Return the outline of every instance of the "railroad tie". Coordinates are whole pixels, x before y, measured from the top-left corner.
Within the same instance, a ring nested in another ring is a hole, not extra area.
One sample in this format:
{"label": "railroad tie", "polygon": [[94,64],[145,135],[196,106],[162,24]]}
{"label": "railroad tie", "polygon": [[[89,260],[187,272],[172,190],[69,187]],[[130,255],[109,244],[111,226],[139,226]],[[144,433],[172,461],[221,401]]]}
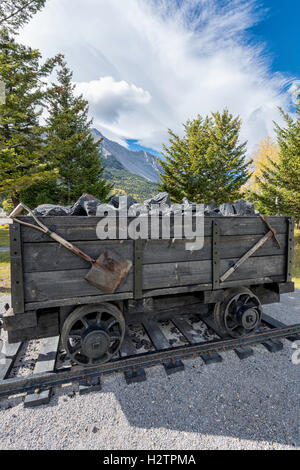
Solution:
{"label": "railroad tie", "polygon": [[[129,370],[124,371],[125,380],[128,385],[135,383],[146,381],[147,377],[144,368],[138,366],[134,366]],[[130,336],[127,328],[126,327],[125,337],[120,349],[121,355],[128,356],[132,356],[136,355],[136,349],[132,340]]]}
{"label": "railroad tie", "polygon": [[[198,344],[204,342],[201,336],[185,319],[181,318],[177,318],[172,320],[175,326],[189,342],[191,344]],[[221,355],[216,352],[209,353],[204,353],[200,355],[201,358],[207,366],[214,363],[219,363],[223,360]]]}
{"label": "railroad tie", "polygon": [[[59,343],[59,336],[43,339],[39,354],[34,370],[34,374],[40,374],[54,371],[57,355]],[[50,402],[52,392],[51,388],[43,390],[39,390],[35,392],[27,394],[25,398],[24,405],[25,408],[29,407],[33,407],[46,404]]]}
{"label": "railroad tie", "polygon": [[[156,350],[162,350],[172,348],[168,340],[156,322],[152,321],[147,321],[142,323],[145,330]],[[172,359],[163,363],[167,376],[184,370],[184,366],[183,361],[179,360]]]}

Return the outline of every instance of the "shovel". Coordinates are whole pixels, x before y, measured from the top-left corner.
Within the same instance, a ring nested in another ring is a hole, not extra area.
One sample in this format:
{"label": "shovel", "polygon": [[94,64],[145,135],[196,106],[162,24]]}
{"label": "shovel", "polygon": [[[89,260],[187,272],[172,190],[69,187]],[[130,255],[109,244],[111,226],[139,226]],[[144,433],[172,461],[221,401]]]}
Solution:
{"label": "shovel", "polygon": [[[33,228],[47,235],[73,253],[84,260],[90,263],[92,267],[85,277],[88,282],[99,289],[108,294],[113,294],[121,283],[126,277],[131,269],[133,263],[129,260],[125,260],[115,253],[110,250],[104,250],[102,254],[95,260],[75,246],[52,231],[41,222],[28,207],[21,203],[11,212],[9,216],[13,221],[25,226]],[[38,225],[34,225],[20,220],[15,217],[19,216],[24,210],[26,210]]]}

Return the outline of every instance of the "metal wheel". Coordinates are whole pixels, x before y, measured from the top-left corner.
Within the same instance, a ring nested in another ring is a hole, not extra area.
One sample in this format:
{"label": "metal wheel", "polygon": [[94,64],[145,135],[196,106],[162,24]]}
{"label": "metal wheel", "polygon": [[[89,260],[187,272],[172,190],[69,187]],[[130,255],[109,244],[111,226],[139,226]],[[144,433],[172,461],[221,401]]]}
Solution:
{"label": "metal wheel", "polygon": [[261,321],[262,313],[262,307],[258,298],[247,288],[235,288],[227,291],[224,301],[216,304],[214,309],[213,316],[215,324],[222,334],[230,336],[234,338],[251,334],[257,329]]}
{"label": "metal wheel", "polygon": [[118,308],[111,304],[107,303],[103,303],[98,305],[85,306],[77,308],[68,316],[64,323],[61,336],[63,346],[71,360],[80,365],[89,366],[98,365],[108,362],[119,350],[123,341],[125,332],[125,321],[122,313]]}

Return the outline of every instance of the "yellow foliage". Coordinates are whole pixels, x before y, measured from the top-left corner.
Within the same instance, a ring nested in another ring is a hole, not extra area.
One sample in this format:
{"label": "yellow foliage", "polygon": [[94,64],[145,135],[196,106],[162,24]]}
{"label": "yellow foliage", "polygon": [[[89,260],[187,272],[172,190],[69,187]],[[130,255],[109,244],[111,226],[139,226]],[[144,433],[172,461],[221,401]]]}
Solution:
{"label": "yellow foliage", "polygon": [[258,191],[258,183],[256,182],[256,178],[261,179],[262,175],[263,165],[270,166],[269,158],[273,161],[278,162],[279,158],[279,149],[277,145],[269,136],[262,140],[261,140],[257,148],[252,156],[253,164],[253,172],[250,178],[245,187],[245,189],[249,189],[256,192]]}
{"label": "yellow foliage", "polygon": [[126,192],[124,190],[116,188],[113,188],[111,192],[113,196],[114,195],[126,195]]}

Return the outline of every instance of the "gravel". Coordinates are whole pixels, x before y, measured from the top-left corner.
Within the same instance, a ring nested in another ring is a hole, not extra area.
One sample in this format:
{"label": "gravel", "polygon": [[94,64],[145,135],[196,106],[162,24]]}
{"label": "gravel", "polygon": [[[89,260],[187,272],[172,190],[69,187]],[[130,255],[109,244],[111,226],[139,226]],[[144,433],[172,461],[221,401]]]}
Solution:
{"label": "gravel", "polygon": [[[167,377],[162,366],[147,369],[147,382],[127,386],[122,373],[104,377],[102,391],[79,397],[76,384],[55,390],[50,404],[33,409],[23,409],[23,396],[1,401],[0,449],[109,449],[183,450],[192,449],[295,449],[300,447],[298,413],[299,407],[299,365],[292,365],[292,344],[284,339],[284,351],[274,354],[269,353],[261,346],[256,347],[254,356],[241,362],[233,352],[223,354],[223,363],[206,366],[200,359],[184,360],[186,371]],[[288,324],[299,322],[300,314],[300,291],[282,296],[281,304],[266,306],[264,311]],[[9,301],[9,297],[0,297],[0,311],[5,302]],[[25,353],[24,358],[29,361]]]}

